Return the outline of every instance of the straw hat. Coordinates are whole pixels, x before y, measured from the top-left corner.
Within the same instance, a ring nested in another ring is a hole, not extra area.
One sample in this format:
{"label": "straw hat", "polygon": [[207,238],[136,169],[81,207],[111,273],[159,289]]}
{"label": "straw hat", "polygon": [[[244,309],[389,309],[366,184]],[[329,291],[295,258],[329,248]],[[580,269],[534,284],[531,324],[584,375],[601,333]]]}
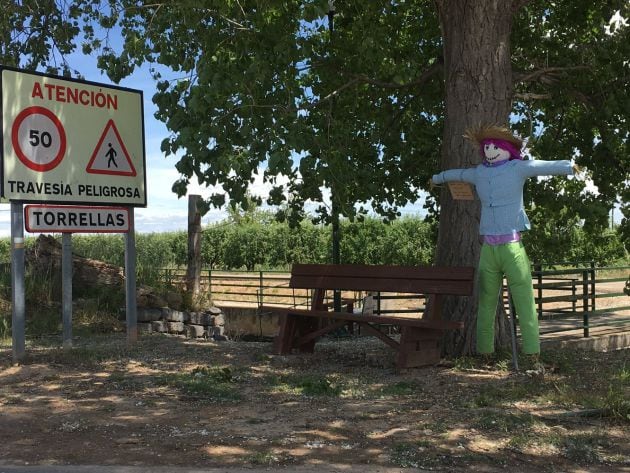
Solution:
{"label": "straw hat", "polygon": [[479,125],[468,128],[463,136],[473,142],[477,146],[481,146],[481,144],[484,139],[497,139],[504,140],[514,145],[519,151],[522,147],[523,141],[512,133],[508,128],[496,125]]}

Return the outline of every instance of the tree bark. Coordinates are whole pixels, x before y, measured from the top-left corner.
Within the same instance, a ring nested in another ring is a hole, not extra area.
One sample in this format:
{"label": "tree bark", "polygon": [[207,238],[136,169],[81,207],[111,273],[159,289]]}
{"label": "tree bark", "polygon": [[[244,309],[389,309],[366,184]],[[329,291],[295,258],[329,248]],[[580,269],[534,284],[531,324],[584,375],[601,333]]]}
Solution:
{"label": "tree bark", "polygon": [[197,205],[201,197],[198,195],[190,195],[188,205],[188,235],[187,268],[187,290],[192,301],[196,301],[199,295],[200,289],[201,261],[201,217]]}
{"label": "tree bark", "polygon": [[[471,126],[483,123],[507,124],[513,95],[510,44],[513,11],[511,2],[500,0],[469,1],[465,0],[436,0],[442,31],[445,69],[445,121],[442,147],[441,170],[472,167],[481,161],[480,152],[462,138],[465,130]],[[478,202],[453,201],[446,186],[440,194],[440,220],[436,264],[451,266],[478,266],[480,247],[478,231],[480,207]],[[445,344],[445,352],[456,356],[470,354],[475,350],[475,327],[478,298],[476,287],[474,296],[465,298],[449,298],[444,305],[444,317],[453,320],[464,320],[466,329],[463,334],[455,334],[448,337]],[[509,333],[506,329],[505,317],[499,317],[498,344],[509,342]]]}

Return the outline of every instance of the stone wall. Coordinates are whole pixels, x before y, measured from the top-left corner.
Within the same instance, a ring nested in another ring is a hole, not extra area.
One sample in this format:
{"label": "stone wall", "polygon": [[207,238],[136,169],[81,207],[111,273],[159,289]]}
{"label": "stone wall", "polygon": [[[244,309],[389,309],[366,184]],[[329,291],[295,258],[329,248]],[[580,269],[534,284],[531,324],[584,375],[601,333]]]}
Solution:
{"label": "stone wall", "polygon": [[189,338],[207,338],[217,340],[226,340],[225,333],[225,317],[220,309],[216,307],[211,308],[201,312],[175,310],[168,307],[156,308],[137,307],[138,333],[165,333],[179,335],[183,335]]}
{"label": "stone wall", "polygon": [[256,307],[239,307],[225,306],[221,308],[225,318],[225,331],[228,336],[232,338],[248,335],[266,337],[272,337],[276,335],[278,330],[278,313],[266,312],[260,313]]}

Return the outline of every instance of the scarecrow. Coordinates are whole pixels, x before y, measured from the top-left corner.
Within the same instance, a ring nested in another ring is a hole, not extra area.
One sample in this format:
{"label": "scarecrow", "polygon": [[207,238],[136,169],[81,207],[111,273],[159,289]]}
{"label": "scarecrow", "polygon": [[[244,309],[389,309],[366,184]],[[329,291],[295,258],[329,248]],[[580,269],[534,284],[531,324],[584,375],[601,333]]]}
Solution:
{"label": "scarecrow", "polygon": [[537,361],[540,348],[538,320],[535,306],[529,259],[521,241],[521,233],[531,227],[523,206],[523,188],[527,178],[551,175],[572,175],[578,169],[569,160],[555,161],[523,160],[521,153],[522,140],[512,134],[507,128],[491,125],[468,129],[464,136],[476,146],[484,161],[474,168],[448,170],[432,176],[431,185],[454,181],[463,181],[474,185],[481,203],[481,212],[479,230],[482,245],[478,269],[479,281],[479,296],[476,335],[476,348],[479,355],[488,355],[494,352],[494,321],[503,278],[505,275],[519,320],[522,337],[522,352]]}

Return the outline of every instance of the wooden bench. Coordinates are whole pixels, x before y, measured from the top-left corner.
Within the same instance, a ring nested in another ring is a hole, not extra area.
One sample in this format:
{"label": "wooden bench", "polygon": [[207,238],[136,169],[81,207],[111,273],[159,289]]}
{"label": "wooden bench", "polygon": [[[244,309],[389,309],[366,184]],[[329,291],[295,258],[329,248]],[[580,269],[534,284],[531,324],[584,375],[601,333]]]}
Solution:
{"label": "wooden bench", "polygon": [[[472,295],[474,280],[474,267],[417,267],[399,266],[295,264],[292,269],[289,287],[296,289],[308,289],[313,290],[309,309],[288,308],[280,313],[279,330],[274,342],[274,353],[279,354],[289,354],[295,349],[304,352],[313,352],[316,339],[351,322],[358,323],[362,330],[377,337],[397,351],[397,369],[435,364],[440,361],[441,351],[440,343],[445,331],[463,329],[464,322],[441,320],[442,300],[446,295],[467,296]],[[428,309],[421,318],[358,314],[351,311],[339,312],[329,311],[324,303],[326,290],[362,291],[413,294],[425,294]],[[396,340],[379,330],[377,325],[392,325],[400,327],[400,341]]]}

